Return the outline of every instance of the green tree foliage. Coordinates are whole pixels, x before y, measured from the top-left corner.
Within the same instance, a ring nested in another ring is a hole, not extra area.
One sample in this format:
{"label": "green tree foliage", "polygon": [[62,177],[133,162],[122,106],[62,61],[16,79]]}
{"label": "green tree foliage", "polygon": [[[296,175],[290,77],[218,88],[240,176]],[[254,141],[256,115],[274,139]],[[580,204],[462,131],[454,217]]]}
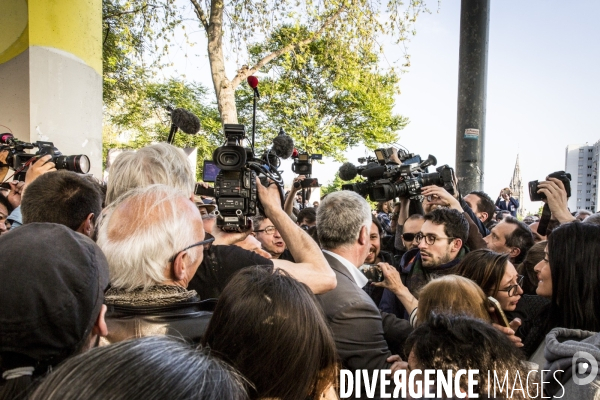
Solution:
{"label": "green tree foliage", "polygon": [[[363,143],[370,148],[398,141],[397,132],[407,124],[406,119],[393,113],[394,97],[399,79],[393,71],[379,72],[377,55],[368,48],[353,48],[351,44],[333,36],[326,35],[304,46],[297,47],[269,63],[263,70],[269,74],[270,78],[262,79],[260,85],[261,98],[259,102],[259,128],[264,135],[271,138],[282,128],[293,137],[297,148],[310,154],[321,153],[342,161],[347,148]],[[309,36],[310,32],[304,27],[285,26],[277,31],[265,44],[254,46],[249,50],[255,60],[276,49]],[[242,121],[250,121],[252,109],[252,92],[242,86],[236,93],[238,111]]]}
{"label": "green tree foliage", "polygon": [[175,28],[181,24],[178,10],[175,6],[175,0],[146,0],[142,1],[102,0],[103,34],[103,93],[105,106],[109,107],[116,103],[125,96],[143,87],[157,70],[165,64],[161,61],[166,53]]}
{"label": "green tree foliage", "polygon": [[188,135],[179,131],[175,137],[174,145],[182,148],[189,147],[198,149],[198,168],[202,167],[202,160],[212,158],[212,150],[223,142],[220,121],[216,107],[207,101],[207,89],[199,84],[188,83],[175,79],[171,79],[164,83],[147,83],[121,101],[122,107],[112,109],[110,116],[110,124],[104,126],[104,147],[105,153],[111,148],[140,148],[154,142],[166,141],[170,128],[170,117],[165,108],[169,103],[176,107],[185,108],[199,117],[201,122],[201,132],[196,135]]}

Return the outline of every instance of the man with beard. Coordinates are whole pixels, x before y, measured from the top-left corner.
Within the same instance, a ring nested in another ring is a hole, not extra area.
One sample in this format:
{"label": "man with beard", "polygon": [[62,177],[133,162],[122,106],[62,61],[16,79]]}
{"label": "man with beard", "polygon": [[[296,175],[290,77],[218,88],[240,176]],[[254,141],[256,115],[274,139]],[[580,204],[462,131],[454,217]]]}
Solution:
{"label": "man with beard", "polygon": [[[418,291],[434,277],[452,273],[454,267],[463,258],[467,251],[465,245],[469,232],[469,224],[463,214],[457,210],[440,208],[432,211],[424,216],[424,222],[418,235],[415,239],[418,243],[418,247],[407,252],[401,260],[400,267],[403,283],[418,300]],[[392,313],[401,318],[408,318],[400,300],[390,290],[385,289],[379,306],[382,311]]]}
{"label": "man with beard", "polygon": [[[384,262],[394,266],[394,258],[392,254],[386,251],[381,251],[381,238],[384,232],[383,228],[376,217],[372,215],[372,223],[370,231],[370,238],[369,236],[370,245],[369,252],[363,264],[376,264]],[[369,283],[363,288],[373,300],[376,305],[379,305],[382,297],[384,288],[373,286]]]}

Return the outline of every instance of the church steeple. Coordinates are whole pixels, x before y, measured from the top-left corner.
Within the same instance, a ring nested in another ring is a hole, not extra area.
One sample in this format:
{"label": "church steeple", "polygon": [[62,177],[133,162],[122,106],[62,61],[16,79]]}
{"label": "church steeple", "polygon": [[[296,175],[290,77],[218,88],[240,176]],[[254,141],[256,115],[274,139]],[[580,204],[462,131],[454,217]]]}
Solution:
{"label": "church steeple", "polygon": [[517,156],[512,178],[509,187],[512,192],[512,197],[518,199],[520,205],[518,211],[517,210],[518,215],[523,216],[523,188],[520,168],[519,159],[518,153]]}

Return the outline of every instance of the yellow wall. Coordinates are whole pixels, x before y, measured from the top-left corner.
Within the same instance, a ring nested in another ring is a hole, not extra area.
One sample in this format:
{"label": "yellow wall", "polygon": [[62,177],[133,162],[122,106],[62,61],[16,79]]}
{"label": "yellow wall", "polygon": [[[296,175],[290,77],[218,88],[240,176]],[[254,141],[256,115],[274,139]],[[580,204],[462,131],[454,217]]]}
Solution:
{"label": "yellow wall", "polygon": [[70,53],[82,60],[99,74],[102,74],[101,40],[102,30],[101,0],[0,0],[0,26],[3,26],[3,33],[0,39],[0,63],[4,63],[26,50],[28,46],[40,46],[54,48]]}

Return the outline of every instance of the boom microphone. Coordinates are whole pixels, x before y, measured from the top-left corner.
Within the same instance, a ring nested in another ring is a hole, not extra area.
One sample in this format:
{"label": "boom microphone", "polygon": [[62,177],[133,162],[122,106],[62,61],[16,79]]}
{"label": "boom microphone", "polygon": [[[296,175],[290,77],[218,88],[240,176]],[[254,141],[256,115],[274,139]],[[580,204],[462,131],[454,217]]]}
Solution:
{"label": "boom microphone", "polygon": [[382,175],[386,170],[387,169],[383,166],[376,166],[369,168],[365,168],[361,173],[362,176],[368,178],[376,178],[382,176]]}
{"label": "boom microphone", "polygon": [[279,134],[273,139],[273,143],[272,148],[273,152],[281,159],[288,159],[292,154],[294,150],[294,144],[293,140],[290,136],[286,135],[282,128],[280,128]]}
{"label": "boom microphone", "polygon": [[200,122],[199,118],[189,111],[181,108],[176,108],[171,113],[172,123],[184,132],[188,134],[196,134],[200,129]]}
{"label": "boom microphone", "polygon": [[358,172],[356,166],[349,162],[346,162],[340,167],[339,172],[339,178],[345,181],[349,181],[353,179],[357,176]]}

